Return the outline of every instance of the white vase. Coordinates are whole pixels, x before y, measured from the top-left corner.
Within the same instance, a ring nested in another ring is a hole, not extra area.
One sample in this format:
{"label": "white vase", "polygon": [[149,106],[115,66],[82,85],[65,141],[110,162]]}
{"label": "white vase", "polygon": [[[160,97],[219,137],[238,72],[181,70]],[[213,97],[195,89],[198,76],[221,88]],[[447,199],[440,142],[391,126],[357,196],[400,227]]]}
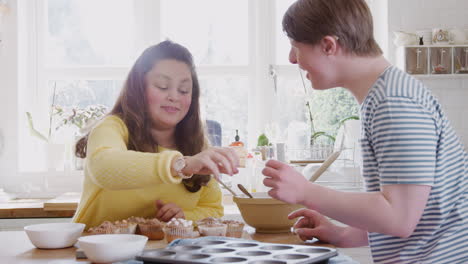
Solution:
{"label": "white vase", "polygon": [[65,148],[66,150],[65,144],[57,143],[48,143],[47,148],[47,167],[49,171],[52,171],[63,170],[64,166],[65,156]]}

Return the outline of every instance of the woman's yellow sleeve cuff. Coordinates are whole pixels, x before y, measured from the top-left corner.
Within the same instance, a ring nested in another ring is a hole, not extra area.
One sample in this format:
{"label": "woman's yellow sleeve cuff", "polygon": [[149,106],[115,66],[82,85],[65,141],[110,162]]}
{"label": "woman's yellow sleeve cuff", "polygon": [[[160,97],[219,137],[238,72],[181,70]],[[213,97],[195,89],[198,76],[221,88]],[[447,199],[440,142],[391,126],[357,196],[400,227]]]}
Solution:
{"label": "woman's yellow sleeve cuff", "polygon": [[183,156],[180,152],[167,150],[168,151],[164,151],[157,154],[155,170],[155,174],[159,176],[162,182],[167,183],[177,184],[181,182],[182,178],[173,176],[172,173],[171,167],[173,159],[179,157],[183,157]]}

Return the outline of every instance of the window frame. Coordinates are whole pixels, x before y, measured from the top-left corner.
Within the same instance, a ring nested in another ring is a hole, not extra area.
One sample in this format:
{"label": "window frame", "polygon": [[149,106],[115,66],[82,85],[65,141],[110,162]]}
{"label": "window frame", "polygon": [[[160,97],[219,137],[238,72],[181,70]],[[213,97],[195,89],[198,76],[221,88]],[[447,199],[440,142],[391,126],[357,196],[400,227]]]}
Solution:
{"label": "window frame", "polygon": [[[265,0],[248,1],[248,45],[249,59],[247,65],[197,65],[199,79],[213,77],[243,77],[248,79],[249,86],[248,93],[248,146],[255,146],[257,135],[263,132],[264,126],[273,119],[268,107],[274,102],[274,91],[273,82],[269,72],[270,65],[274,65],[276,48],[273,44],[276,38],[274,25],[275,21],[275,1]],[[102,67],[98,66],[76,67],[46,67],[44,54],[46,33],[47,17],[47,0],[39,0],[26,3],[25,7],[27,15],[23,17],[28,29],[27,35],[28,43],[27,67],[26,72],[29,77],[19,101],[18,113],[23,113],[25,109],[41,115],[36,118],[39,124],[48,121],[48,103],[49,93],[47,86],[47,80],[51,79],[72,80],[80,79],[89,80],[123,80],[129,71],[129,66],[118,66]],[[79,183],[83,180],[83,172],[73,170],[53,171],[21,172],[18,166],[18,175],[14,181],[18,184],[28,182],[41,188],[34,188],[27,193],[16,193],[21,197],[52,197],[65,191],[81,191],[81,184],[75,184],[71,186],[70,182]],[[134,4],[136,31],[135,46],[138,54],[147,46],[161,41],[161,33],[160,24],[161,0],[136,0]],[[24,126],[18,125],[20,132],[19,141],[29,135]],[[26,122],[26,118],[19,114],[20,123]],[[24,146],[18,153],[19,160],[24,150]],[[283,67],[296,68],[292,65]]]}
{"label": "window frame", "polygon": [[[231,66],[227,65],[197,65],[198,74],[200,79],[214,76],[219,77],[244,77],[248,78],[249,87],[248,92],[248,134],[247,145],[252,147],[256,145],[257,136],[263,132],[266,125],[276,119],[269,109],[275,105],[276,97],[273,77],[270,70],[275,69],[276,74],[280,76],[297,78],[298,71],[296,65],[277,64],[276,55],[276,37],[278,33],[274,24],[280,19],[276,19],[276,1],[266,0],[248,0],[248,47],[249,57],[248,64],[243,66],[235,65]],[[47,79],[60,79],[69,80],[73,79],[98,80],[123,80],[129,71],[129,66],[113,67],[57,67],[45,68],[44,58],[45,38],[45,25],[47,25],[46,0],[35,1],[19,2],[17,12],[19,28],[27,30],[27,34],[19,33],[27,40],[27,44],[21,48],[26,53],[21,58],[21,64],[26,66],[18,68],[18,76],[28,77],[23,86],[19,85],[17,109],[18,117],[18,123],[15,129],[18,133],[18,147],[25,138],[30,137],[26,127],[25,109],[42,115],[38,117],[39,123],[48,121],[48,102]],[[8,179],[8,186],[20,185],[26,183],[37,186],[28,192],[17,193],[17,197],[52,197],[67,191],[81,191],[83,172],[70,170],[52,172],[48,171],[28,172],[21,172],[18,164],[16,177]],[[135,46],[137,54],[150,45],[161,41],[160,21],[161,0],[135,0],[136,30]],[[18,163],[24,147],[16,153]],[[6,187],[7,191],[16,192]]]}

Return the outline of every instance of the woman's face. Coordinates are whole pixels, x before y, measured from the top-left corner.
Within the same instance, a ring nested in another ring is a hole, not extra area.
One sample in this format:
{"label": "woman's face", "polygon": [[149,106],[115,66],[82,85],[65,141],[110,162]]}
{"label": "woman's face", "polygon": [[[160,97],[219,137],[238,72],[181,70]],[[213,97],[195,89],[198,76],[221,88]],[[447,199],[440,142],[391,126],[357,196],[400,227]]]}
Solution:
{"label": "woman's face", "polygon": [[330,59],[324,51],[322,45],[320,44],[313,45],[294,41],[295,40],[290,40],[291,48],[289,55],[289,61],[293,64],[297,64],[303,70],[307,72],[306,78],[311,81],[313,89],[322,90],[336,87],[335,70]]}
{"label": "woman's face", "polygon": [[153,126],[157,129],[163,129],[174,128],[187,114],[191,104],[192,92],[193,85],[191,71],[188,65],[183,62],[171,59],[167,59],[161,61],[154,65],[152,69],[145,75],[146,93],[148,103],[149,111],[153,122]]}

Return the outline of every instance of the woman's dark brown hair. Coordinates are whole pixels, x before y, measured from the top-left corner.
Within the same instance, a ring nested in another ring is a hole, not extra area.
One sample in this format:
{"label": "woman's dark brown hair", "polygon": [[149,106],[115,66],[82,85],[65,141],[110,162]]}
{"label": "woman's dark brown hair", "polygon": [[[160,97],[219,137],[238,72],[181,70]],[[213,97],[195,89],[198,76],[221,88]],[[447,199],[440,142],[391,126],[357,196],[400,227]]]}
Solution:
{"label": "woman's dark brown hair", "polygon": [[371,13],[367,5],[364,0],[298,0],[288,8],[283,17],[282,26],[288,37],[298,42],[306,43],[314,45],[320,42],[323,37],[328,36],[336,36],[341,46],[349,53],[361,56],[377,56],[383,53],[373,36],[373,22]]}
{"label": "woman's dark brown hair", "polygon": [[[185,63],[191,69],[192,81],[193,83],[191,104],[187,114],[182,121],[177,124],[175,131],[175,140],[177,148],[184,156],[192,156],[202,151],[207,145],[202,123],[200,117],[199,101],[200,89],[195,67],[192,56],[188,49],[177,43],[167,40],[146,49],[137,60],[130,71],[119,97],[109,115],[115,115],[121,118],[128,128],[129,134],[129,140],[127,148],[131,150],[146,152],[156,152],[158,143],[154,139],[151,134],[150,130],[152,126],[152,122],[147,104],[145,79],[145,75],[153,68],[153,66],[162,60],[176,60]],[[186,189],[191,192],[196,192],[210,180],[210,175],[195,175],[189,179],[184,179],[183,183]],[[88,134],[77,142],[75,150],[75,155],[81,158],[85,158],[87,141]]]}

